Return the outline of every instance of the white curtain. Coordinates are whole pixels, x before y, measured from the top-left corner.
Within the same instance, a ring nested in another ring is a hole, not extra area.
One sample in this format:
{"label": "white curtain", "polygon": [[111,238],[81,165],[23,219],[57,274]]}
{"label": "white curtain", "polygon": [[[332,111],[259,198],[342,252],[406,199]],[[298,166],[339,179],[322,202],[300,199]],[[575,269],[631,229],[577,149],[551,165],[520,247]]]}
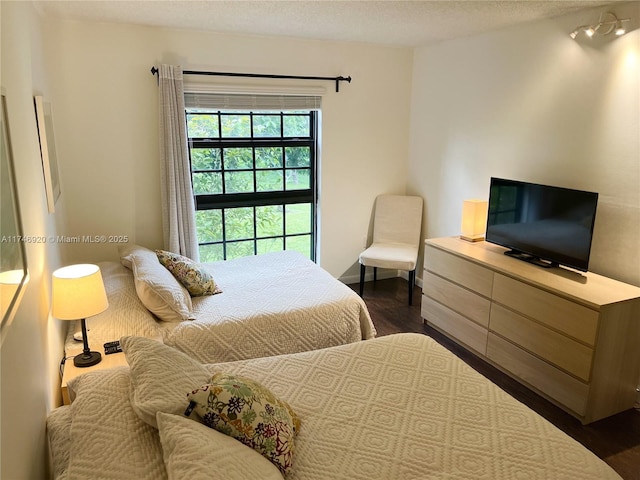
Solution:
{"label": "white curtain", "polygon": [[158,73],[159,79],[159,107],[162,213],[164,238],[164,249],[186,256],[196,261],[199,259],[195,222],[195,207],[192,189],[188,153],[184,98],[183,75],[181,66],[160,65]]}

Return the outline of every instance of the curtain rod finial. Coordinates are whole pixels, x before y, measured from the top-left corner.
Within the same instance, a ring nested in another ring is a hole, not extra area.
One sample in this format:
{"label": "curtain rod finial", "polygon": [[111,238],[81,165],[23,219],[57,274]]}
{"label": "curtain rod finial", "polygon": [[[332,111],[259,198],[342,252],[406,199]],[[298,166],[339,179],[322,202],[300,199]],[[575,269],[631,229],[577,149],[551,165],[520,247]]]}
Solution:
{"label": "curtain rod finial", "polygon": [[150,70],[152,74],[152,75],[156,75],[158,73],[158,69],[154,66],[152,66],[151,70]]}

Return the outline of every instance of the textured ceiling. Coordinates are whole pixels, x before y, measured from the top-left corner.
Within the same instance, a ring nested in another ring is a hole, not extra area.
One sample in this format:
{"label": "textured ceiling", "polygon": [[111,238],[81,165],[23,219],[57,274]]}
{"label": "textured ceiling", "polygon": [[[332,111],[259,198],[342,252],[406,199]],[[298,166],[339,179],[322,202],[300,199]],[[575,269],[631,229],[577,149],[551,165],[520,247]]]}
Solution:
{"label": "textured ceiling", "polygon": [[351,41],[404,47],[419,46],[439,41],[472,35],[504,27],[561,15],[574,11],[615,2],[591,0],[576,1],[568,0],[537,1],[533,0],[514,0],[492,1],[468,0],[411,1],[391,0],[376,1],[360,0],[341,1],[337,0],[214,0],[204,1],[182,0],[165,1],[157,0],[86,0],[82,1],[50,0],[43,1],[35,0],[34,4],[44,15],[71,19],[193,29],[227,33],[287,36],[324,40]]}

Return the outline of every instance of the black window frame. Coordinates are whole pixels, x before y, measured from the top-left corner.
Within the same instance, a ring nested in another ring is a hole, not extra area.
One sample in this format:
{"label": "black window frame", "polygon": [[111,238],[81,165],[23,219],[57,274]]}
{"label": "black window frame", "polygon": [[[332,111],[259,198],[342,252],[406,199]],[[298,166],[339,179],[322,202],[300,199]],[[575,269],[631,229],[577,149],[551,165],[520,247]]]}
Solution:
{"label": "black window frame", "polygon": [[[202,210],[221,209],[222,215],[223,241],[199,242],[198,246],[222,244],[223,256],[227,260],[227,244],[253,240],[253,255],[258,254],[258,240],[273,238],[283,238],[284,243],[283,247],[286,251],[286,238],[311,235],[309,258],[315,262],[317,255],[317,217],[318,183],[317,178],[318,126],[319,116],[317,110],[308,110],[284,111],[244,109],[214,110],[186,108],[186,120],[188,124],[189,115],[218,115],[218,136],[213,138],[209,137],[189,137],[187,133],[191,180],[193,188],[193,173],[222,172],[222,194],[194,194],[195,206],[196,211]],[[276,206],[303,203],[311,205],[311,219],[310,232],[286,234],[286,212],[283,212],[283,234],[270,237],[257,237],[256,216],[255,207]],[[256,172],[282,170],[286,179],[286,171],[300,168],[309,169],[309,189],[286,190],[286,180],[282,190],[274,191],[256,191]],[[224,213],[226,208],[253,207],[254,213],[253,238],[227,240]],[[223,115],[246,115],[250,117],[250,125],[251,137],[222,137],[222,120]],[[193,149],[221,149],[221,170],[193,170],[191,155]],[[242,172],[253,171],[254,192],[246,193],[226,193],[225,172]],[[225,169],[224,160],[224,148],[250,148],[252,153],[252,169]],[[254,136],[254,127],[253,116],[280,115],[280,137]],[[262,147],[282,147],[282,167],[265,169],[256,168],[256,158],[255,149]],[[285,116],[309,116],[309,137],[284,136]],[[286,147],[309,147],[310,167],[286,167]]]}

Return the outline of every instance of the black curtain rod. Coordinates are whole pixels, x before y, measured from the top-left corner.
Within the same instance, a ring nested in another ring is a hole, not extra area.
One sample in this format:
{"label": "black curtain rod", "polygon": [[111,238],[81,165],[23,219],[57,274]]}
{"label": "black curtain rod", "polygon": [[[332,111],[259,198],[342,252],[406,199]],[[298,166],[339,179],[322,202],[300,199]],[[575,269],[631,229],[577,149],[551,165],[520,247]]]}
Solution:
{"label": "black curtain rod", "polygon": [[[254,78],[290,79],[313,80],[319,80],[336,81],[336,92],[339,92],[339,83],[342,81],[351,82],[351,76],[345,77],[341,76],[335,77],[309,76],[280,75],[264,74],[240,73],[218,72],[194,71],[187,70],[182,72],[185,75],[196,75],[219,76],[241,77]],[[151,72],[154,76],[158,73],[158,69],[154,66],[151,68]]]}

